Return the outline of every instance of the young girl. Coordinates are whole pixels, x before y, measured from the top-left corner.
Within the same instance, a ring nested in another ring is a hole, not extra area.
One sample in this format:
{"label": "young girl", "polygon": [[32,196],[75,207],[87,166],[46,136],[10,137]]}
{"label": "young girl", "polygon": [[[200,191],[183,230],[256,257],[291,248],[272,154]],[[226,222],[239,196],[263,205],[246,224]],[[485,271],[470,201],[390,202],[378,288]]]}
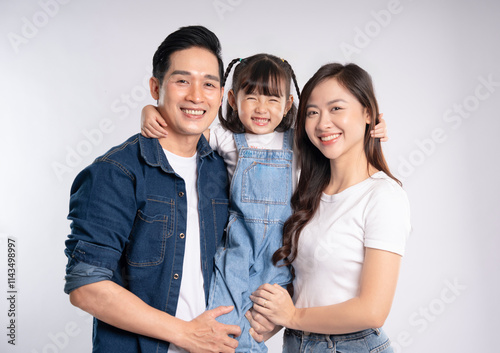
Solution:
{"label": "young girl", "polygon": [[389,339],[380,328],[389,313],[396,287],[401,258],[410,229],[408,199],[398,180],[390,173],[384,158],[379,141],[371,139],[368,132],[376,124],[378,109],[370,76],[357,65],[328,64],[322,67],[305,85],[300,102],[295,134],[298,148],[301,172],[299,183],[292,198],[293,216],[285,223],[283,245],[274,255],[274,263],[292,264],[294,272],[293,301],[288,292],[280,286],[265,284],[252,294],[253,308],[275,324],[287,327],[284,337],[284,352],[392,352]]}
{"label": "young girl", "polygon": [[[294,183],[293,146],[291,126],[294,122],[296,111],[290,91],[292,79],[299,95],[294,73],[288,62],[272,55],[258,54],[247,58],[233,60],[228,67],[223,80],[224,84],[233,66],[236,65],[232,81],[232,87],[228,92],[226,116],[220,115],[220,124],[209,131],[209,143],[225,160],[231,180],[230,193],[230,215],[225,243],[220,248],[215,259],[216,272],[212,280],[208,309],[224,305],[234,305],[234,311],[217,319],[224,323],[239,324],[242,329],[237,352],[267,352],[265,345],[252,339],[248,333],[250,326],[244,315],[252,307],[249,295],[263,283],[288,284],[292,279],[287,266],[277,267],[272,264],[272,255],[282,244],[282,226],[291,213],[290,200]],[[163,124],[154,107],[149,106],[144,109],[143,134],[149,137],[158,137],[150,126],[156,122]]]}
{"label": "young girl", "polygon": [[[225,160],[231,180],[230,195],[230,214],[226,238],[215,258],[216,272],[212,281],[208,309],[223,305],[234,305],[234,311],[217,319],[223,323],[240,324],[243,333],[239,338],[238,352],[267,352],[265,345],[252,339],[249,334],[250,326],[244,315],[252,305],[249,295],[263,283],[274,283],[283,287],[292,280],[287,266],[274,266],[272,259],[274,252],[282,246],[282,225],[291,214],[290,200],[295,183],[296,170],[292,152],[293,138],[291,127],[294,122],[296,110],[290,90],[292,80],[299,95],[294,72],[286,60],[267,54],[259,54],[243,59],[235,59],[228,66],[223,81],[223,85],[235,64],[232,87],[228,92],[226,116],[220,111],[220,124],[209,131],[209,143]],[[148,137],[163,137],[165,132],[161,127],[164,123],[153,106],[144,107],[142,132]],[[383,135],[385,126],[379,128]]]}

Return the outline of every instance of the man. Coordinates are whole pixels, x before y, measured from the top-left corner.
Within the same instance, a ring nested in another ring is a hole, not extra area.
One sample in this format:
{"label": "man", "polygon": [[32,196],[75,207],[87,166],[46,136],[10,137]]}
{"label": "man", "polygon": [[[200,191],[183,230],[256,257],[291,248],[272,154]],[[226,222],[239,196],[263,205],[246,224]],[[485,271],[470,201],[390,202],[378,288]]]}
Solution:
{"label": "man", "polygon": [[151,95],[158,101],[158,109],[167,123],[168,139],[149,139],[136,135],[109,151],[80,173],[72,185],[69,217],[72,231],[66,242],[68,261],[65,291],[69,293],[71,302],[94,316],[93,351],[105,353],[150,352],[234,352],[238,342],[228,335],[240,335],[239,326],[219,324],[214,318],[231,311],[233,307],[221,307],[205,312],[210,280],[213,270],[213,257],[227,221],[227,177],[223,161],[209,146],[202,134],[213,121],[221,104],[223,93],[221,82],[223,71],[219,41],[213,33],[201,26],[182,27],[168,36],[153,57],[153,76],[150,80]]}

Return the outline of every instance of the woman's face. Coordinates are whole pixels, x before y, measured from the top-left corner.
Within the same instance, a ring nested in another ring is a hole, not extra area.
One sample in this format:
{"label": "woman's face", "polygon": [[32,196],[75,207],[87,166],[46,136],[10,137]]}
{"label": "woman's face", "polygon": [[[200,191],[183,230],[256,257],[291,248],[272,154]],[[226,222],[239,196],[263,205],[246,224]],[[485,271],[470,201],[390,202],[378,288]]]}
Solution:
{"label": "woman's face", "polygon": [[330,78],[321,82],[313,89],[306,106],[305,130],[310,140],[328,159],[337,161],[349,158],[358,158],[363,153],[363,142],[365,133],[366,125],[370,123],[370,117],[367,109],[362,106],[356,98],[345,88],[339,84],[336,78]]}

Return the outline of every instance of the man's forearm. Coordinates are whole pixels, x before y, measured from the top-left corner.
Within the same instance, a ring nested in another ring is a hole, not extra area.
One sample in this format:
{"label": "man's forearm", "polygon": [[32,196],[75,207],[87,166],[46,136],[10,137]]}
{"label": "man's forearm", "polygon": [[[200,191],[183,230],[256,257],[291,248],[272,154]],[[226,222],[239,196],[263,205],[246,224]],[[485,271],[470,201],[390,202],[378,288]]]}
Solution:
{"label": "man's forearm", "polygon": [[184,331],[182,326],[187,323],[164,312],[151,307],[131,292],[111,281],[101,281],[80,287],[70,293],[70,300],[72,304],[89,313],[100,320],[118,328],[131,332],[173,343],[179,346],[183,346],[181,339],[180,333]]}

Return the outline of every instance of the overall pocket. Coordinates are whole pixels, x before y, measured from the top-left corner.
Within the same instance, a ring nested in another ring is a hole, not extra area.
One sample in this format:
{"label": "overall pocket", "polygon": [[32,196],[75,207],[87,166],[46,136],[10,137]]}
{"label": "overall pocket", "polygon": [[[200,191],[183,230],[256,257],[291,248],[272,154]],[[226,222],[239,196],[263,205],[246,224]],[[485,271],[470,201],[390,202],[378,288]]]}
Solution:
{"label": "overall pocket", "polygon": [[289,202],[290,198],[289,192],[290,178],[290,164],[263,163],[259,162],[254,162],[243,172],[242,179],[242,201],[246,202],[285,205]]}

